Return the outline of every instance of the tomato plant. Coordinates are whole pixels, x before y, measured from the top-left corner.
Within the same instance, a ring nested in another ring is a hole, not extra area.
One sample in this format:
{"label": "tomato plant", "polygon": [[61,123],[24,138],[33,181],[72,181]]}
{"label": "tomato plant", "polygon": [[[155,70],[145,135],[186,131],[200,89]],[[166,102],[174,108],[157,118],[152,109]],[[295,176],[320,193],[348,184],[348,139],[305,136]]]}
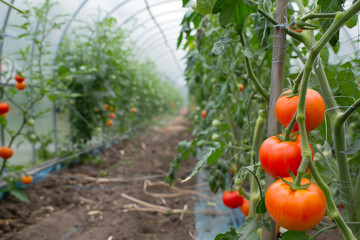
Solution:
{"label": "tomato plant", "polygon": [[[304,178],[300,182],[303,185],[310,183],[310,185],[307,189],[292,190],[288,184],[279,179],[268,188],[265,195],[265,202],[267,210],[272,218],[281,226],[287,229],[295,231],[303,231],[315,227],[320,222],[324,215],[326,210],[326,202],[324,194],[321,189],[309,180]],[[292,178],[288,177],[285,180],[293,182]]]}
{"label": "tomato plant", "polygon": [[[323,193],[327,206],[326,217],[333,222],[329,225],[320,224],[310,233],[287,231],[280,234],[284,239],[307,238],[313,239],[330,228],[339,228],[344,239],[354,240],[360,236],[360,227],[353,223],[360,222],[359,200],[356,196],[360,193],[359,160],[360,114],[360,88],[357,74],[354,74],[354,67],[360,63],[356,57],[344,56],[339,49],[346,49],[344,42],[353,40],[340,34],[342,26],[346,25],[346,31],[352,32],[358,24],[357,14],[360,10],[360,2],[355,2],[344,5],[345,1],[278,1],[265,1],[225,0],[207,1],[197,0],[192,7],[194,11],[185,13],[182,23],[182,29],[178,38],[178,47],[187,50],[185,75],[189,92],[189,106],[197,106],[189,115],[193,120],[192,132],[195,136],[195,140],[182,142],[178,145],[179,153],[170,165],[167,181],[171,182],[182,159],[187,160],[190,154],[199,155],[199,163],[184,181],[190,179],[199,171],[207,171],[209,175],[209,188],[215,193],[227,184],[249,195],[249,220],[237,230],[218,235],[217,239],[244,239],[252,236],[262,226],[262,240],[276,239],[276,223],[266,216],[263,194],[268,186],[279,176],[289,176],[288,170],[296,174],[290,187],[293,192],[307,191],[312,188],[300,184],[303,177],[311,177]],[[223,174],[223,162],[231,167],[234,176],[227,181]],[[342,202],[345,206],[343,215],[336,209]],[[335,61],[332,56],[342,55],[340,61]],[[202,119],[201,110],[206,110],[207,116]],[[214,140],[213,134],[219,134],[222,138]],[[246,90],[240,91],[240,84],[246,85]],[[221,121],[220,125],[212,124],[215,119]],[[195,43],[192,52],[188,47],[191,43]],[[184,7],[189,1],[183,0]],[[279,122],[284,126],[279,128]]]}
{"label": "tomato plant", "polygon": [[244,201],[244,197],[240,195],[239,194],[237,190],[230,191],[232,192],[225,190],[222,196],[222,200],[225,206],[226,206],[229,208],[236,208],[240,207],[243,203]]}

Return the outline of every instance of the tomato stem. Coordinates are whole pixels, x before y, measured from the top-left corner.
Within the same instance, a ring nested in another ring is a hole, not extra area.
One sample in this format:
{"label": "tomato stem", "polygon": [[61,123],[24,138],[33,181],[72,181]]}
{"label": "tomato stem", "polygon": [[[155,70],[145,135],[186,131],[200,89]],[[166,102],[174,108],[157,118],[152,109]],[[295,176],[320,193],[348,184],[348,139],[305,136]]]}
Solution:
{"label": "tomato stem", "polygon": [[[250,165],[253,165],[259,162],[259,152],[262,141],[262,137],[263,137],[266,120],[263,116],[265,116],[260,112],[265,110],[260,110],[259,113],[255,126],[253,142],[252,143],[252,152],[250,161]],[[250,194],[251,198],[250,201],[250,205],[249,216],[255,216],[255,209],[256,205],[259,200],[260,199],[254,199],[253,195],[254,196],[258,196],[259,192],[260,192],[261,199],[263,196],[261,186],[259,181],[257,175],[259,175],[259,168],[255,173],[251,171],[252,176],[250,179]]]}
{"label": "tomato stem", "polygon": [[[253,71],[250,59],[246,56],[244,55],[246,70],[247,70],[247,74],[250,80],[254,86],[254,88],[268,103],[269,101],[269,96],[268,94],[258,80]],[[242,33],[239,33],[241,45],[246,46],[245,38],[244,37]]]}
{"label": "tomato stem", "polygon": [[309,164],[309,168],[318,186],[320,187],[324,194],[326,199],[328,210],[328,216],[330,220],[334,220],[335,222],[342,232],[346,240],[356,240],[356,238],[351,230],[346,224],[344,220],[338,210],[332,197],[332,194],[330,189],[323,180],[315,167],[311,161]]}

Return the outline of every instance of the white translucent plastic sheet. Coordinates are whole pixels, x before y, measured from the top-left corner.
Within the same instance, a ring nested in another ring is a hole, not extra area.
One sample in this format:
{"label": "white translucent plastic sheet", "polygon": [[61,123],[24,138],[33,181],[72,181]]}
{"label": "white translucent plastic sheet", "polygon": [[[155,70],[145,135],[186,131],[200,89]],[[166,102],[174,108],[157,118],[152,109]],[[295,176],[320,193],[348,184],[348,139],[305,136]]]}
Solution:
{"label": "white translucent plastic sheet", "polygon": [[[75,19],[71,23],[67,32],[76,31],[80,23],[76,20],[90,21],[97,18],[100,10],[101,18],[110,16],[116,19],[119,26],[128,30],[131,34],[132,39],[137,42],[138,52],[138,57],[149,57],[158,64],[158,69],[173,82],[182,85],[184,84],[182,78],[185,65],[183,58],[185,54],[184,51],[176,49],[177,38],[181,29],[180,23],[187,9],[182,8],[182,1],[176,0],[147,0],[151,12],[159,26],[156,25],[147,8],[145,0],[73,0],[61,0],[51,13],[52,15],[65,14],[70,15],[66,18],[70,20],[72,16],[79,8],[83,4]],[[14,41],[15,37],[19,35],[21,31],[14,25],[21,25],[25,23],[21,15],[12,9],[5,32],[3,56],[8,56],[16,59],[16,54],[20,47],[24,47],[30,44],[29,40],[24,38]],[[57,49],[66,25],[63,25],[61,29],[54,31],[47,39],[51,44],[51,51],[54,56]],[[8,8],[5,4],[0,4],[0,19],[1,27],[3,27],[5,18]],[[26,1],[22,0],[16,0],[13,4],[22,9],[27,9]],[[42,5],[45,0],[30,0],[31,4]],[[165,33],[161,34],[160,29]]]}

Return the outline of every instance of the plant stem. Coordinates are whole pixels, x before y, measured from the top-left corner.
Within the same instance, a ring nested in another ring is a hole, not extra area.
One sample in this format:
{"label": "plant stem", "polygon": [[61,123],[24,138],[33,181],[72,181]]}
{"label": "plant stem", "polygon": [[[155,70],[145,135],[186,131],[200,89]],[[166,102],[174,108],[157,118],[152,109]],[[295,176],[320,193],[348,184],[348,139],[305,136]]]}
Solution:
{"label": "plant stem", "polygon": [[12,4],[4,0],[0,0],[0,2],[1,2],[12,8],[17,11],[24,14],[25,12],[18,8]]}
{"label": "plant stem", "polygon": [[346,121],[355,110],[356,112],[356,109],[360,107],[360,97],[357,101],[344,112],[339,114],[336,119],[337,124],[344,124]]}
{"label": "plant stem", "polygon": [[335,17],[337,13],[314,13],[312,12],[307,15],[306,15],[299,20],[305,22],[307,20],[317,18],[327,19],[331,19],[335,18]]}
{"label": "plant stem", "polygon": [[[250,161],[250,165],[252,165],[256,164],[259,160],[259,151],[262,141],[262,139],[264,131],[266,119],[263,117],[261,113],[260,113],[256,121],[253,140],[252,145],[252,152]],[[250,179],[250,205],[249,216],[255,216],[255,209],[256,205],[259,200],[259,191],[262,198],[261,186],[257,178],[256,173],[251,173],[253,174]]]}
{"label": "plant stem", "polygon": [[[320,39],[311,49],[309,57],[304,68],[304,74],[300,88],[300,94],[298,108],[297,120],[299,124],[301,139],[303,160],[298,170],[298,174],[294,185],[300,184],[301,179],[311,158],[311,152],[308,143],[305,127],[305,108],[306,92],[312,68],[321,50],[338,30],[351,18],[360,11],[360,0],[344,12],[338,13],[330,27],[328,29]],[[344,153],[345,147],[345,136],[343,124],[335,119],[334,126],[334,137],[336,158],[338,162],[340,180],[342,188],[342,195],[350,201],[345,203],[349,212],[351,221],[357,221],[356,213],[356,209],[354,197],[354,193],[350,179],[349,167],[346,158],[346,154]],[[328,87],[328,83],[322,82],[323,86]]]}
{"label": "plant stem", "polygon": [[312,162],[309,163],[309,168],[318,186],[320,187],[324,194],[326,199],[328,210],[328,215],[329,219],[335,221],[335,222],[340,229],[344,236],[346,240],[356,240],[356,238],[349,227],[346,224],[344,220],[338,210],[332,197],[331,191],[330,189],[322,179]]}
{"label": "plant stem", "polygon": [[[269,102],[269,96],[256,77],[253,71],[250,59],[244,55],[245,63],[247,71],[248,76],[250,80],[253,84],[256,91],[268,102]],[[246,46],[245,40],[243,34],[241,33],[239,33],[241,45]]]}

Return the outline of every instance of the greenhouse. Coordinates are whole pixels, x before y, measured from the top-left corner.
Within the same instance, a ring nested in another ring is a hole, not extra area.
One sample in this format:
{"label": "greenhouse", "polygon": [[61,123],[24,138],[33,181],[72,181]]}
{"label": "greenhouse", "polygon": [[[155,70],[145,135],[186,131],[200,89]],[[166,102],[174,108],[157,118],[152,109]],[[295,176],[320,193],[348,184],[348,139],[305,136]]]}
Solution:
{"label": "greenhouse", "polygon": [[353,240],[360,239],[360,109],[360,44],[360,1],[352,0],[257,0],[0,0],[0,239],[9,240],[89,240],[161,240],[267,240],[282,239]]}

